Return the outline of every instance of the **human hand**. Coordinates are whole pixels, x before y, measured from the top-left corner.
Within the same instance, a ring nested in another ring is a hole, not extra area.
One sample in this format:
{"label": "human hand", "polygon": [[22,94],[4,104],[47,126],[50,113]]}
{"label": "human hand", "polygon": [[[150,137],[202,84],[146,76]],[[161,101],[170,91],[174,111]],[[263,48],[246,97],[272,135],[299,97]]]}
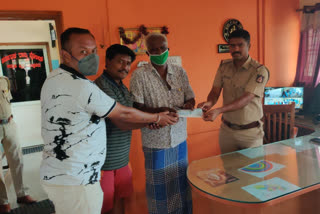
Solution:
{"label": "human hand", "polygon": [[213,105],[211,101],[206,101],[208,102],[203,102],[198,104],[197,107],[198,108],[200,108],[204,111],[202,112],[206,112],[211,109]]}
{"label": "human hand", "polygon": [[161,127],[161,126],[155,123],[152,123],[148,124],[147,128],[151,129],[149,130],[154,130],[162,128]]}
{"label": "human hand", "polygon": [[171,113],[171,112],[176,113],[177,111],[175,109],[167,107],[160,107],[159,109],[158,107],[158,112],[166,112],[167,111]]}
{"label": "human hand", "polygon": [[[147,125],[147,128],[151,129],[149,130],[154,130],[159,129],[164,127],[162,126],[157,123],[151,123]],[[168,115],[174,117],[178,118],[177,119],[178,122],[178,119],[179,121],[178,114],[173,112],[169,112]]]}
{"label": "human hand", "polygon": [[178,119],[179,116],[177,112],[169,112],[169,115],[173,117],[177,117]]}
{"label": "human hand", "polygon": [[205,121],[209,121],[213,122],[221,112],[220,109],[216,108],[218,109],[213,109],[203,114],[203,118]]}
{"label": "human hand", "polygon": [[161,128],[161,126],[174,125],[176,122],[177,124],[178,119],[178,115],[176,113],[172,112],[164,111],[166,112],[162,112],[158,113],[159,117],[159,121],[156,122],[156,124],[160,126]]}
{"label": "human hand", "polygon": [[186,109],[193,110],[194,108],[194,103],[190,102],[186,102],[182,107],[182,109]]}

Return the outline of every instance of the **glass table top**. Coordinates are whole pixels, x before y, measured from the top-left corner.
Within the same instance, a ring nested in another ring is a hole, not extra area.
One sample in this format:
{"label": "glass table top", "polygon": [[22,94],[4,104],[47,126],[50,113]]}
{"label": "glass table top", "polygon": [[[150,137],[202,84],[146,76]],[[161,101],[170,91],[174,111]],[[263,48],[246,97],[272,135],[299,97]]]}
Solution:
{"label": "glass table top", "polygon": [[245,203],[263,203],[300,190],[320,184],[320,145],[309,141],[312,138],[320,136],[319,132],[316,133],[309,135],[265,145],[260,147],[252,148],[194,161],[189,164],[187,175],[189,181],[191,185],[203,193],[212,196],[230,201]]}

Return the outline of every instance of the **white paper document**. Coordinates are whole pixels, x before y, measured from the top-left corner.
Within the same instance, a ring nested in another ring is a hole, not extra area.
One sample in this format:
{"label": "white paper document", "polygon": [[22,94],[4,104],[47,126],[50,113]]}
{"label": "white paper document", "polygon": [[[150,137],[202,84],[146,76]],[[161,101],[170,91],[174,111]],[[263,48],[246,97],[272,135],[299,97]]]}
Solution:
{"label": "white paper document", "polygon": [[198,109],[190,110],[178,110],[177,112],[180,118],[181,117],[186,117],[201,118],[203,114],[203,112],[201,108],[196,108]]}

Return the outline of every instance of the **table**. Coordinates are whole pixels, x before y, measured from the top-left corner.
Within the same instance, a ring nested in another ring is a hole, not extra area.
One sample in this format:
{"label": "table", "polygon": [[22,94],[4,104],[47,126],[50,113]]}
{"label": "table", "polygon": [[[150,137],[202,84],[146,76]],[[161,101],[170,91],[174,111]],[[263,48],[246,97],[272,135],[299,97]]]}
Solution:
{"label": "table", "polygon": [[319,132],[317,131],[310,135],[295,138],[261,146],[194,161],[188,166],[187,176],[192,189],[194,204],[194,213],[221,213],[225,214],[230,213],[252,213],[256,214],[273,213],[294,213],[313,214],[320,213],[320,145],[309,142],[310,138],[320,136]]}

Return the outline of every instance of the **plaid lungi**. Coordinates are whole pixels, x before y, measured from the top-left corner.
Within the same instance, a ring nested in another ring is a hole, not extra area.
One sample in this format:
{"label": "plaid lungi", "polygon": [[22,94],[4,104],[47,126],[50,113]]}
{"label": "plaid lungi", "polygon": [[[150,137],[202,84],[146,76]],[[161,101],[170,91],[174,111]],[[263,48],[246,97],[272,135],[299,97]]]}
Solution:
{"label": "plaid lungi", "polygon": [[187,144],[186,141],[173,148],[157,149],[143,147],[145,158],[146,180],[146,193],[147,197],[149,214],[192,214],[192,208],[191,191],[187,181],[186,172],[188,164],[187,151]]}

